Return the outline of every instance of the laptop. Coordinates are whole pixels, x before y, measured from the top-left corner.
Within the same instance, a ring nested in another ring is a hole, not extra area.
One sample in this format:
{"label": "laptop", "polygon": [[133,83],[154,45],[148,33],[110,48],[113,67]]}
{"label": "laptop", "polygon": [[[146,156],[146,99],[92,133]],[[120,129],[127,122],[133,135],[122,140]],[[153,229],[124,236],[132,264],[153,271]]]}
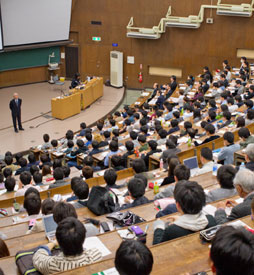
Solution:
{"label": "laptop", "polygon": [[196,174],[199,169],[197,157],[195,157],[197,156],[186,159],[183,160],[184,165],[185,165],[189,168],[191,173],[191,177],[192,177]]}
{"label": "laptop", "polygon": [[46,237],[47,237],[49,241],[53,241],[55,240],[55,236],[57,225],[54,220],[53,217],[52,213],[51,215],[49,215],[43,216],[43,223],[46,235]]}

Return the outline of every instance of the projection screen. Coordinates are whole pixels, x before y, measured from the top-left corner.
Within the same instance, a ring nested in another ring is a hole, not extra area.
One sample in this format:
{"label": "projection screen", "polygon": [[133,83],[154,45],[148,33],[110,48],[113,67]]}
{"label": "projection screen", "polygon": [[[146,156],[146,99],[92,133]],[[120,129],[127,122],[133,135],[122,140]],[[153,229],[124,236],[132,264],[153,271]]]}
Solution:
{"label": "projection screen", "polygon": [[68,40],[69,38],[69,34],[71,15],[72,0],[0,0],[1,6],[2,23],[4,46],[13,46],[30,44],[48,42]]}

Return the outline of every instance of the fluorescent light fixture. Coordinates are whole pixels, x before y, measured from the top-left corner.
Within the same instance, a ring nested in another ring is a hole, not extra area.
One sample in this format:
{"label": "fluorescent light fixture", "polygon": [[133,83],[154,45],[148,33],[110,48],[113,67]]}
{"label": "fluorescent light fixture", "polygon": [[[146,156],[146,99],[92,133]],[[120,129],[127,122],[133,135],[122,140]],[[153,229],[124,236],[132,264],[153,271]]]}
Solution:
{"label": "fluorescent light fixture", "polygon": [[171,21],[165,23],[166,28],[167,27],[172,27],[183,28],[187,28],[196,29],[200,27],[200,23],[188,23],[172,22],[173,21],[169,22]]}
{"label": "fluorescent light fixture", "polygon": [[218,9],[216,13],[217,15],[230,16],[248,17],[251,17],[252,16],[252,12],[250,11],[240,11],[230,10]]}
{"label": "fluorescent light fixture", "polygon": [[151,34],[147,33],[135,32],[127,32],[127,37],[132,38],[148,39],[158,39],[162,36],[158,33],[155,33]]}

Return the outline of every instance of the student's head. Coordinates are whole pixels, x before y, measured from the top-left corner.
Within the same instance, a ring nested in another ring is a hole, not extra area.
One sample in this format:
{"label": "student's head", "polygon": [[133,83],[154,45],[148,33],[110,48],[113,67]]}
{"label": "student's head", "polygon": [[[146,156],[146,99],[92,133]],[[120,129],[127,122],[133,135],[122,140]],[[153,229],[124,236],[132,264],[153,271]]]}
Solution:
{"label": "student's head", "polygon": [[[10,253],[8,248],[5,242],[0,237],[0,258],[6,257],[11,255],[10,254]],[[2,274],[4,274],[3,272]]]}
{"label": "student's head", "polygon": [[92,156],[86,156],[83,161],[84,165],[87,166],[91,166],[92,168],[93,164],[94,161]]}
{"label": "student's head", "polygon": [[64,219],[68,217],[73,217],[77,219],[77,214],[75,209],[73,205],[69,203],[61,202],[57,202],[59,203],[56,203],[53,209],[53,217],[54,221],[58,224]]}
{"label": "student's head", "polygon": [[146,245],[141,242],[134,240],[125,240],[127,241],[123,241],[119,247],[116,252],[115,261],[115,266],[117,270],[120,275],[148,275],[151,273],[153,265],[153,256],[151,252],[146,246]]}
{"label": "student's head", "polygon": [[249,99],[244,102],[244,103],[247,107],[249,109],[253,108],[253,101]]}
{"label": "student's head", "polygon": [[36,158],[34,154],[35,153],[29,153],[28,158],[28,160],[30,164],[36,163]]}
{"label": "student's head", "polygon": [[26,210],[29,216],[32,215],[36,215],[40,213],[41,205],[41,201],[40,197],[36,194],[35,193],[31,193],[25,197],[24,200],[24,207]]}
{"label": "student's head", "polygon": [[193,181],[183,181],[176,184],[174,191],[174,196],[176,203],[177,208],[180,213],[185,214],[199,214],[205,204],[206,204],[206,199],[204,191],[202,187],[197,182]]}
{"label": "student's head", "polygon": [[10,176],[12,176],[13,173],[11,168],[5,168],[3,172],[4,177],[6,178]]}
{"label": "student's head", "polygon": [[104,123],[100,122],[99,120],[96,125],[98,130],[101,131],[103,129]]}
{"label": "student's head", "polygon": [[[87,140],[88,141],[92,141],[92,135],[89,131],[88,134],[87,132],[85,136]],[[82,141],[83,140],[78,140],[78,141]],[[85,146],[83,145],[84,146],[79,146],[81,147]],[[77,145],[78,145],[78,143],[77,141]]]}
{"label": "student's head", "polygon": [[115,137],[117,137],[121,134],[119,134],[119,129],[113,129],[113,131],[112,132]]}
{"label": "student's head", "polygon": [[39,167],[37,165],[33,165],[30,167],[30,171],[29,169],[31,176],[32,174],[32,177],[35,172],[39,172]]}
{"label": "student's head", "polygon": [[83,200],[88,198],[89,192],[89,188],[88,184],[84,181],[83,180],[83,179],[79,177],[75,177],[75,181],[76,181],[74,185],[73,183],[73,189],[75,196],[77,196],[79,200]]}
{"label": "student's head", "polygon": [[201,160],[202,164],[206,164],[204,163],[209,162],[213,160],[213,154],[211,149],[207,147],[203,147],[201,150],[200,154],[201,156]]}
{"label": "student's head", "polygon": [[17,164],[19,161],[19,159],[23,157],[22,153],[17,153],[16,152],[15,157]]}
{"label": "student's head", "polygon": [[103,135],[105,139],[109,139],[111,135],[111,132],[107,131],[105,131],[104,130]]}
{"label": "student's head", "polygon": [[235,98],[236,102],[238,102],[238,103],[242,102],[242,98],[241,95],[236,95]]}
{"label": "student's head", "polygon": [[245,149],[245,153],[244,151],[245,157],[246,162],[254,162],[254,144],[248,144],[246,148]]}
{"label": "student's head", "polygon": [[44,142],[47,143],[49,142],[50,138],[51,137],[47,134],[44,134],[43,137]]}
{"label": "student's head", "polygon": [[52,139],[54,140],[51,140],[51,144],[53,148],[56,148],[58,145],[58,141],[56,139]]}
{"label": "student's head", "polygon": [[233,166],[229,165],[223,165],[218,169],[217,176],[217,180],[221,187],[226,189],[230,189],[234,188],[233,183],[234,178],[236,173],[236,169]]}
{"label": "student's head", "polygon": [[33,180],[36,185],[39,184],[43,183],[42,182],[42,177],[43,177],[41,173],[39,172],[35,172],[33,175]]}
{"label": "student's head", "polygon": [[15,178],[14,178],[10,176],[8,176],[5,181],[5,187],[7,192],[11,192],[14,191],[15,185],[16,183]]}
{"label": "student's head", "polygon": [[186,130],[190,128],[192,128],[192,123],[189,121],[185,121],[184,124],[184,129]]}
{"label": "student's head", "polygon": [[47,154],[42,154],[40,158],[41,163],[43,164],[49,162],[50,162],[50,160]]}
{"label": "student's head", "polygon": [[85,122],[81,122],[83,123],[80,123],[80,129],[83,130],[87,128],[85,127],[87,127]]}
{"label": "student's head", "polygon": [[5,156],[5,159],[4,160],[7,166],[12,164],[13,162],[13,157],[11,156]]}
{"label": "student's head", "polygon": [[224,111],[223,114],[223,116],[227,121],[231,120],[231,113],[228,111]]}
{"label": "student's head", "polygon": [[109,148],[111,152],[117,152],[118,150],[118,142],[117,142],[113,140],[109,143]]}
{"label": "student's head", "polygon": [[146,135],[147,135],[148,131],[148,126],[147,125],[143,125],[143,127],[142,125],[140,129],[141,133],[142,133]]}
{"label": "student's head", "polygon": [[53,176],[56,181],[59,180],[63,180],[64,176],[64,173],[62,168],[60,167],[56,167],[58,168],[54,169]]}
{"label": "student's head", "polygon": [[26,159],[22,157],[23,158],[20,158],[18,162],[22,169],[23,168],[27,166],[27,160]]}
{"label": "student's head", "polygon": [[43,215],[46,215],[53,214],[53,209],[55,205],[55,201],[54,200],[50,198],[47,198],[42,202],[41,207],[41,211]]}
{"label": "student's head", "polygon": [[114,127],[116,123],[117,122],[113,119],[109,119],[111,120],[109,121],[111,126]]}
{"label": "student's head", "polygon": [[252,233],[251,233],[243,227],[237,228],[230,226],[222,226],[216,233],[216,235],[212,242],[210,253],[210,257],[212,262],[212,270],[214,274],[221,275],[242,274],[246,275],[250,275],[254,273],[254,237]]}
{"label": "student's head", "polygon": [[178,164],[174,169],[174,173],[175,179],[177,182],[183,180],[187,180],[185,181],[189,180],[190,176],[190,169],[186,166],[182,164]]}
{"label": "student's head", "polygon": [[62,167],[62,159],[54,159],[53,164],[53,169],[56,169],[58,167]]}
{"label": "student's head", "polygon": [[130,132],[130,137],[132,140],[136,140],[138,136],[137,132],[133,131]]}
{"label": "student's head", "polygon": [[44,176],[52,174],[51,173],[51,169],[49,165],[44,165],[42,168],[42,175]]}
{"label": "student's head", "polygon": [[113,155],[111,158],[111,166],[114,168],[121,166],[122,162],[122,157],[118,155]]}
{"label": "student's head", "polygon": [[97,140],[93,140],[92,143],[92,148],[94,149],[98,149],[99,147],[99,142]]}
{"label": "student's head", "polygon": [[113,186],[116,182],[117,178],[117,174],[115,170],[111,168],[110,168],[106,170],[104,174],[104,179],[107,185],[109,186]]}
{"label": "student's head", "polygon": [[245,121],[244,117],[240,116],[236,118],[237,126],[236,125],[237,128],[244,127],[245,127]]}
{"label": "student's head", "polygon": [[251,109],[247,111],[247,119],[252,120],[254,120],[254,109]]}
{"label": "student's head", "polygon": [[94,172],[91,166],[84,166],[82,169],[82,174],[85,179],[93,178],[93,172]]}
{"label": "student's head", "polygon": [[20,176],[20,180],[23,185],[27,185],[31,183],[32,178],[31,174],[27,171],[25,171],[21,173]]}
{"label": "student's head", "polygon": [[149,139],[148,144],[151,150],[156,150],[158,145],[156,141],[154,140],[150,140]]}
{"label": "student's head", "polygon": [[238,134],[241,139],[245,140],[250,136],[250,132],[248,128],[244,127],[243,127],[239,129]]}
{"label": "student's head", "polygon": [[213,135],[215,132],[215,127],[211,124],[207,124],[204,129],[205,129],[206,133],[209,135]]}
{"label": "student's head", "polygon": [[62,169],[64,173],[64,178],[68,178],[70,175],[71,170],[70,167],[66,166],[63,166]]}
{"label": "student's head", "polygon": [[226,146],[234,143],[234,134],[231,132],[225,132],[223,136],[224,141],[224,145]]}
{"label": "student's head", "polygon": [[73,140],[68,140],[67,145],[68,148],[70,149],[74,147],[74,143]]}
{"label": "student's head", "polygon": [[86,230],[84,225],[76,218],[71,217],[67,217],[59,223],[57,228],[56,231],[56,238],[59,245],[62,251],[65,256],[72,256],[81,255],[83,251],[83,245],[86,235]]}
{"label": "student's head", "polygon": [[161,129],[158,133],[161,139],[165,139],[167,136],[167,131],[165,129]]}
{"label": "student's head", "polygon": [[215,120],[216,116],[216,112],[212,110],[209,110],[208,115],[210,119],[211,120]]}
{"label": "student's head", "polygon": [[65,136],[67,140],[73,140],[74,136],[74,134],[72,130],[69,130],[67,131]]}
{"label": "student's head", "polygon": [[134,147],[134,143],[131,141],[126,141],[125,144],[125,146],[128,152],[129,152],[133,151]]}
{"label": "student's head", "polygon": [[213,108],[216,108],[216,101],[214,99],[210,99],[209,101],[209,105]]}
{"label": "student's head", "polygon": [[138,136],[138,142],[142,145],[146,143],[146,136],[141,134]]}
{"label": "student's head", "polygon": [[135,199],[142,197],[145,193],[145,188],[146,188],[144,183],[142,179],[136,178],[132,178],[128,183],[128,190],[130,195]]}
{"label": "student's head", "polygon": [[141,179],[144,183],[146,189],[148,183],[148,179],[142,174],[135,174],[134,177],[135,178]]}
{"label": "student's head", "polygon": [[179,122],[177,121],[179,120],[173,119],[171,121],[171,127],[173,128],[177,127]]}
{"label": "student's head", "polygon": [[168,160],[168,174],[169,178],[170,176],[174,176],[174,170],[177,165],[181,163],[180,162],[177,156],[171,156],[173,157],[169,157]]}
{"label": "student's head", "polygon": [[132,166],[132,167],[136,174],[141,173],[146,171],[146,167],[145,163],[143,159],[135,159],[134,161],[133,159]]}
{"label": "student's head", "polygon": [[173,115],[176,119],[179,119],[180,117],[180,112],[179,111],[175,111],[174,110]]}
{"label": "student's head", "polygon": [[254,191],[254,174],[251,170],[247,169],[240,169],[235,176],[234,181],[234,185],[240,197],[244,198],[250,193]]}

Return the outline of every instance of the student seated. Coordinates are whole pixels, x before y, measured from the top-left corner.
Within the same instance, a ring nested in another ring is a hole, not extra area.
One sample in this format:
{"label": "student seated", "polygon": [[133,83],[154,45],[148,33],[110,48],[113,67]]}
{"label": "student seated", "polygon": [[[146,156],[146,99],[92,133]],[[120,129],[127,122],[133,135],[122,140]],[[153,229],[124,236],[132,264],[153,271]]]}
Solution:
{"label": "student seated", "polygon": [[30,173],[31,172],[26,171],[21,173],[19,178],[20,180],[19,184],[19,188],[15,194],[15,197],[19,196],[23,196],[28,189],[32,186],[38,190],[38,191],[42,191],[41,190],[39,186],[33,186],[33,185],[32,182],[32,177]]}
{"label": "student seated", "polygon": [[176,166],[180,164],[179,160],[177,156],[172,156],[168,158],[168,176],[164,178],[163,183],[162,181],[161,186],[173,183],[174,181],[175,183],[174,171]]}
{"label": "student seated", "polygon": [[32,165],[28,171],[29,171],[32,176],[33,176],[33,174],[40,171],[39,167],[35,165]]}
{"label": "student seated", "polygon": [[234,98],[228,98],[227,101],[228,105],[228,109],[230,113],[236,112],[238,108],[238,106],[236,103],[235,105]]}
{"label": "student seated", "polygon": [[54,176],[55,182],[51,184],[50,184],[48,189],[50,189],[62,186],[69,184],[69,183],[64,180],[64,173],[62,168],[61,167],[58,167],[54,170],[53,174],[53,178]]}
{"label": "student seated", "polygon": [[103,151],[99,149],[99,142],[95,140],[93,140],[92,143],[92,149],[89,153],[89,156],[91,156],[95,154],[97,154],[103,152]]}
{"label": "student seated", "polygon": [[171,127],[169,131],[168,130],[168,135],[169,135],[180,130],[179,126],[177,125],[179,124],[178,120],[174,119],[172,119],[170,123],[171,125]]}
{"label": "student seated", "polygon": [[122,165],[123,163],[122,157],[118,155],[113,155],[111,158],[111,166],[115,171],[119,171],[124,169],[126,168]]}
{"label": "student seated", "polygon": [[81,122],[83,123],[80,123],[80,131],[78,135],[76,136],[81,137],[85,137],[86,133],[87,126],[85,122]]}
{"label": "student seated", "polygon": [[53,175],[51,173],[51,167],[48,165],[44,165],[42,169],[43,183],[44,184],[49,184],[53,182],[51,181],[54,181]]}
{"label": "student seated", "polygon": [[140,145],[139,150],[140,152],[148,150],[149,147],[147,142],[146,141],[146,136],[141,134],[138,136],[138,141]]}
{"label": "student seated", "polygon": [[87,149],[88,151],[87,145],[85,145],[83,140],[79,139],[78,141],[77,139],[77,149],[74,151],[73,151],[70,153],[71,157],[74,157],[74,160],[68,162],[68,166],[71,167],[73,166],[77,166],[77,164],[75,160],[76,160],[77,155],[86,153]]}
{"label": "student seated", "polygon": [[87,200],[89,193],[89,188],[88,184],[81,178],[79,177],[76,177],[72,178],[72,184],[75,197],[78,199],[77,201],[73,203],[73,205],[76,209],[84,207],[88,206],[87,205]]}
{"label": "student seated", "polygon": [[59,245],[62,252],[56,256],[52,256],[50,251],[55,247],[56,243],[49,243],[45,246],[41,246],[35,253],[33,257],[33,264],[36,269],[43,274],[51,274],[57,272],[62,272],[96,262],[102,258],[101,252],[96,248],[89,249],[89,250],[83,249],[83,244],[85,240],[86,234],[86,230],[83,224],[78,220],[74,218],[70,217],[61,221],[58,225],[56,232],[56,240]]}
{"label": "student seated", "polygon": [[119,154],[121,152],[118,147],[118,142],[112,140],[109,145],[109,150],[110,150],[106,156],[104,160],[104,166],[107,167],[109,166],[109,157],[115,155],[115,154]]}
{"label": "student seated", "polygon": [[99,166],[95,166],[93,165],[94,163],[93,157],[89,156],[86,156],[83,161],[84,166],[90,166],[93,170],[94,172],[102,170],[101,169],[101,167]]}
{"label": "student seated", "polygon": [[220,138],[220,136],[219,135],[215,135],[215,127],[211,124],[207,124],[204,129],[205,129],[206,133],[206,135],[209,137],[207,138],[201,143],[200,144],[196,141],[194,141],[195,146],[198,146],[209,142],[214,140],[218,138]]}
{"label": "student seated", "polygon": [[245,121],[245,124],[246,126],[254,122],[254,109],[250,109],[252,110],[248,110],[247,113]]}
{"label": "student seated", "polygon": [[254,136],[251,135],[249,129],[245,127],[243,127],[239,129],[238,134],[240,138],[241,142],[240,143],[240,149],[242,149],[246,148],[248,144],[254,143]]}
{"label": "student seated", "polygon": [[175,143],[170,139],[167,139],[166,144],[166,150],[163,151],[160,157],[163,161],[163,165],[164,169],[167,169],[168,167],[168,159],[173,156],[174,156],[181,151],[180,149],[176,147]]}
{"label": "student seated", "polygon": [[[190,169],[186,166],[182,164],[179,164],[179,160],[178,159],[178,163],[175,167],[173,171],[174,178],[174,182],[177,184],[180,181],[187,180],[185,181],[189,180],[190,176]],[[171,184],[171,185],[167,187],[162,191],[155,195],[154,200],[155,200],[168,197],[172,197],[174,192],[175,187],[176,186]],[[174,162],[177,163],[175,158],[171,158],[173,163]],[[173,169],[173,164],[172,167]]]}
{"label": "student seated", "polygon": [[180,136],[184,136],[187,135],[188,131],[188,129],[192,128],[192,123],[189,121],[185,121],[184,124],[184,130],[181,130],[180,135]]}
{"label": "student seated", "polygon": [[74,144],[73,140],[68,140],[67,145],[67,149],[66,149],[62,152],[66,154],[71,154],[73,150],[74,146]]}
{"label": "student seated", "polygon": [[136,174],[140,174],[144,175],[147,179],[149,179],[153,178],[153,174],[151,172],[147,172],[146,166],[144,160],[139,158],[140,159],[136,159],[132,161],[132,167],[135,173]]}
{"label": "student seated", "polygon": [[48,134],[44,134],[43,137],[44,144],[43,142],[41,149],[42,150],[44,151],[50,149],[51,148],[50,137]]}
{"label": "student seated", "polygon": [[109,189],[113,189],[111,188],[116,189],[121,188],[126,185],[125,184],[117,185],[116,183],[117,179],[117,175],[116,171],[112,168],[110,168],[106,170],[104,174],[104,179],[106,184],[106,188]]}
{"label": "student seated", "polygon": [[244,117],[238,116],[235,121],[236,121],[236,128],[240,128],[245,127],[245,121]]}
{"label": "student seated", "polygon": [[39,186],[43,185],[42,178],[43,180],[43,177],[41,173],[39,172],[35,172],[33,175],[33,180],[35,185]]}
{"label": "student seated", "polygon": [[[215,213],[215,218],[217,223],[220,224],[237,219],[238,219],[251,214],[251,204],[252,200],[254,197],[254,173],[248,169],[240,169],[235,176],[234,181],[234,185],[236,189],[239,196],[244,199],[242,203],[237,204],[234,200],[230,200],[225,203],[226,202],[219,202],[217,205],[217,210]],[[229,216],[226,215],[225,209],[228,204],[233,207]]]}
{"label": "student seated", "polygon": [[108,131],[104,131],[103,134],[102,138],[103,136],[103,142],[102,140],[99,144],[99,148],[109,145],[111,133]]}
{"label": "student seated", "polygon": [[237,171],[236,170],[233,166],[229,165],[223,165],[218,169],[217,174],[217,181],[221,187],[216,189],[212,189],[206,196],[206,202],[209,203],[214,201],[223,199],[229,197],[235,196],[237,193],[235,188],[234,187],[233,182],[235,175]]}
{"label": "student seated", "polygon": [[143,180],[139,178],[132,178],[128,183],[128,190],[129,196],[126,196],[125,199],[125,204],[120,207],[120,210],[129,209],[127,208],[135,207],[141,205],[146,204],[150,202],[144,195],[145,195],[145,191],[146,187]]}
{"label": "student seated", "polygon": [[202,211],[203,206],[205,206],[205,194],[203,188],[196,182],[190,182],[186,181],[176,184],[174,192],[174,196],[176,203],[177,210],[181,214],[175,220],[166,227],[165,223],[160,220],[154,221],[154,235],[153,244],[157,244],[163,242],[191,234],[195,232],[203,230],[216,225],[214,218],[210,215],[205,215]]}
{"label": "student seated", "polygon": [[28,158],[28,162],[29,160],[28,166],[27,164],[28,168],[29,168],[34,165],[38,166],[39,165],[39,161],[37,161],[35,156],[34,153],[29,153]]}
{"label": "student seated", "polygon": [[208,117],[207,121],[209,124],[215,122],[216,120],[216,112],[212,110],[211,110],[209,111],[208,112]]}
{"label": "student seated", "polygon": [[213,155],[212,150],[207,147],[205,147],[201,149],[200,155],[200,159],[202,166],[202,168],[199,168],[197,172],[192,176],[196,176],[209,172],[211,172],[213,169],[214,162],[213,161]]}
{"label": "student seated", "polygon": [[[42,202],[41,207],[41,211],[42,215],[46,215],[53,214],[53,209],[55,205],[55,201],[53,199],[47,198]],[[39,232],[44,231],[44,227],[43,222],[42,220],[36,220],[36,221],[32,228],[27,231],[26,234],[38,233]]]}
{"label": "student seated", "polygon": [[115,266],[119,274],[126,275],[147,275],[151,274],[153,265],[153,256],[151,252],[147,246],[141,242],[134,240],[124,240],[116,251],[115,262]]}
{"label": "student seated", "polygon": [[157,145],[158,147],[157,141],[153,140],[149,140],[148,143],[148,144],[150,151],[148,151],[146,155],[143,157],[142,158],[144,159],[147,169],[149,166],[149,157],[156,153],[161,153],[161,149],[157,149]]}
{"label": "student seated", "polygon": [[27,219],[26,217],[25,220],[27,220],[35,219],[39,218],[40,211],[41,207],[41,200],[40,196],[35,193],[30,193],[24,198],[24,202],[23,206],[26,211],[28,215]]}
{"label": "student seated", "polygon": [[215,237],[212,241],[212,243],[210,251],[211,267],[213,274],[222,275],[240,274],[251,275],[254,273],[254,237],[252,233],[251,233],[243,227],[239,228],[235,228],[231,226],[224,226],[217,231]]}
{"label": "student seated", "polygon": [[13,192],[16,184],[16,181],[14,177],[8,176],[5,181],[4,183],[7,194],[9,192]]}
{"label": "student seated", "polygon": [[82,175],[85,180],[92,178],[93,178],[93,174],[94,172],[92,168],[93,167],[88,166],[84,166],[82,169]]}
{"label": "student seated", "polygon": [[231,132],[225,132],[223,136],[224,142],[224,146],[219,153],[218,157],[218,161],[221,162],[222,160],[224,165],[235,163],[234,162],[234,153],[239,150],[240,150],[240,145],[234,143],[234,134]]}
{"label": "student seated", "polygon": [[246,168],[252,171],[254,171],[254,144],[248,144],[244,151],[245,159],[246,160],[245,167]]}
{"label": "student seated", "polygon": [[218,123],[217,125],[218,129],[220,129],[229,125],[232,123],[231,116],[231,115],[230,111],[224,111],[223,114],[224,122],[222,123]]}
{"label": "student seated", "polygon": [[23,158],[20,158],[18,162],[20,167],[20,168],[16,170],[15,175],[20,175],[22,172],[27,171],[28,167],[27,166],[27,161],[26,159],[22,157]]}
{"label": "student seated", "polygon": [[124,167],[127,168],[128,155],[129,156],[134,154],[134,143],[131,141],[129,140],[125,142],[125,145],[127,152],[122,155],[122,159]]}
{"label": "student seated", "polygon": [[8,177],[13,175],[13,173],[11,169],[12,168],[6,168],[5,170],[4,168],[3,174],[5,179]]}
{"label": "student seated", "polygon": [[166,143],[166,139],[168,134],[166,130],[165,129],[161,129],[158,133],[158,134],[160,138],[160,139],[157,140],[157,143],[160,147],[160,145],[164,145]]}
{"label": "student seated", "polygon": [[39,168],[42,169],[44,165],[48,165],[48,166],[52,167],[52,162],[50,160],[49,156],[46,154],[42,154],[40,158],[40,161]]}
{"label": "student seated", "polygon": [[5,156],[4,163],[5,161],[6,165],[2,170],[2,173],[5,169],[9,168],[14,172],[20,168],[20,166],[18,165],[13,164],[13,157],[11,156]]}

